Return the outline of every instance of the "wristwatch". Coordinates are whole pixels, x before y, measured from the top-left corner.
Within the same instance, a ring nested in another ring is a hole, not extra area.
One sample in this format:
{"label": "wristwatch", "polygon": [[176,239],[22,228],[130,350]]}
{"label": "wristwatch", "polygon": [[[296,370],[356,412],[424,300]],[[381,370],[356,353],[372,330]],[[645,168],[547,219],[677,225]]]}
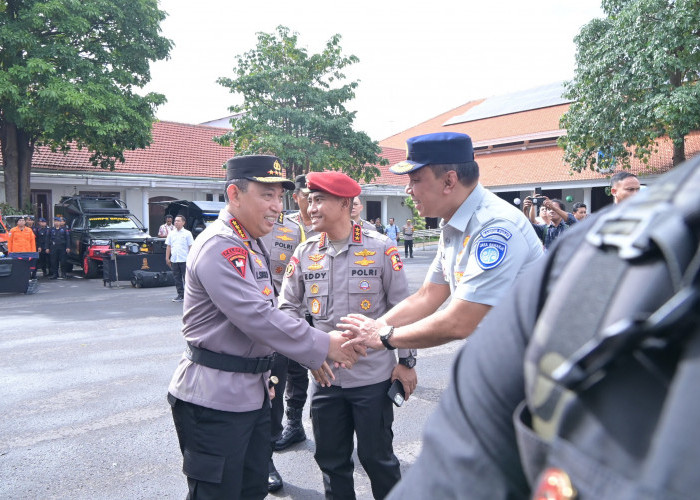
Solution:
{"label": "wristwatch", "polygon": [[390,326],[387,332],[383,334],[380,334],[379,337],[382,343],[387,350],[395,350],[396,348],[389,343],[389,340],[393,334],[394,330],[394,326]]}
{"label": "wristwatch", "polygon": [[408,357],[400,358],[398,360],[399,364],[401,364],[407,367],[408,368],[414,368],[416,364],[416,359],[414,355],[410,353]]}

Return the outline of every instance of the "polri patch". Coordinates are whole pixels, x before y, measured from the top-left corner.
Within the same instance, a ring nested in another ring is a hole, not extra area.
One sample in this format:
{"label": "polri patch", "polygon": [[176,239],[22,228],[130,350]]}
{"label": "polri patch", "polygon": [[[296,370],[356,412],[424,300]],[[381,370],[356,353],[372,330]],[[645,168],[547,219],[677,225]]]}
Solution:
{"label": "polri patch", "polygon": [[501,264],[507,253],[508,245],[502,242],[493,240],[485,240],[481,239],[476,245],[475,254],[477,260],[477,264],[484,270],[489,270],[494,268]]}
{"label": "polri patch", "polygon": [[507,241],[512,237],[512,233],[506,229],[501,227],[490,227],[481,231],[478,235],[482,238],[487,238],[490,236],[499,236],[503,238]]}
{"label": "polri patch", "polygon": [[392,269],[395,271],[399,271],[403,268],[403,264],[398,253],[393,253],[390,257],[392,265]]}
{"label": "polri patch", "polygon": [[287,278],[292,277],[296,269],[296,265],[297,265],[299,261],[294,257],[292,257],[289,263],[286,268],[285,277]]}
{"label": "polri patch", "polygon": [[246,271],[246,267],[248,252],[244,248],[238,247],[231,247],[222,252],[222,256],[228,260],[241,277],[245,278]]}

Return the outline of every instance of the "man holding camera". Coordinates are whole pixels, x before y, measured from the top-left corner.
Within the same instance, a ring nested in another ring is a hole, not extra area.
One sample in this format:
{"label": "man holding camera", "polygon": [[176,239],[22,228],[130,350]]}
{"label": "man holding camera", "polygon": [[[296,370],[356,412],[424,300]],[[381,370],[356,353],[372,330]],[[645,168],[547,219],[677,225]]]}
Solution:
{"label": "man holding camera", "polygon": [[[548,250],[554,241],[571,225],[578,221],[572,214],[566,212],[564,203],[560,200],[556,199],[550,199],[545,196],[540,196],[536,195],[535,197],[526,197],[523,204],[523,209],[528,216],[538,236],[542,242],[545,250]],[[548,224],[537,224],[535,218],[535,206],[544,206],[547,210],[550,221]]]}
{"label": "man holding camera", "polygon": [[[353,200],[360,192],[360,185],[345,174],[338,172],[310,172],[306,177],[309,205],[308,211],[314,232],[320,232],[298,246],[288,264],[279,299],[279,308],[294,317],[303,319],[305,311],[310,312],[315,328],[326,331],[334,330],[341,317],[350,313],[362,313],[372,318],[380,316],[407,296],[408,285],[397,247],[392,242],[375,231],[363,228],[349,218]],[[352,371],[333,369],[327,363],[312,372],[316,382],[311,400],[311,412],[316,449],[314,456],[323,474],[326,498],[354,498],[353,465],[353,434],[357,436],[357,455],[370,480],[374,499],[384,498],[400,477],[400,464],[393,451],[393,407],[387,395],[394,379],[400,381],[408,398],[416,387],[415,352],[408,349],[399,349],[399,365],[395,353],[383,349],[367,351],[367,357],[359,358]]]}

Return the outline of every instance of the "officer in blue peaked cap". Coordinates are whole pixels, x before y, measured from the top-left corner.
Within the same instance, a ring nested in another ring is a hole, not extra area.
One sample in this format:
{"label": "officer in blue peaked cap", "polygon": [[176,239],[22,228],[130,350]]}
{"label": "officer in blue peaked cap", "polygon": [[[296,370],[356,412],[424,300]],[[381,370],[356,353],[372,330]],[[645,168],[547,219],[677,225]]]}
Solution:
{"label": "officer in blue peaked cap", "polygon": [[[530,223],[519,210],[487,190],[478,182],[479,168],[476,162],[471,138],[464,133],[440,132],[413,137],[407,140],[407,159],[389,168],[394,173],[408,176],[407,192],[422,217],[440,217],[442,231],[436,255],[424,284],[418,292],[400,303],[376,321],[358,315],[349,315],[341,326],[349,329],[358,337],[352,341],[376,349],[389,348],[428,348],[470,335],[491,307],[495,305],[512,285],[516,277],[542,256],[542,247]],[[438,311],[438,307],[451,295],[451,301],[446,308]]]}

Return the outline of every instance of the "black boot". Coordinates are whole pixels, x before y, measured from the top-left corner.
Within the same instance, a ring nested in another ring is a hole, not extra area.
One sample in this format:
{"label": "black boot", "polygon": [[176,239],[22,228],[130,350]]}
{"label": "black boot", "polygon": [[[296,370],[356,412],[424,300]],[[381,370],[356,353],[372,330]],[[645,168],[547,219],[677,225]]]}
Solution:
{"label": "black boot", "polygon": [[276,468],[271,458],[269,464],[268,487],[268,492],[274,492],[279,490],[283,487],[283,483],[282,479]]}
{"label": "black boot", "polygon": [[306,436],[302,421],[302,413],[303,409],[298,409],[287,407],[286,410],[287,421],[280,438],[274,443],[273,447],[275,451],[281,451],[296,443],[302,442],[306,440]]}

